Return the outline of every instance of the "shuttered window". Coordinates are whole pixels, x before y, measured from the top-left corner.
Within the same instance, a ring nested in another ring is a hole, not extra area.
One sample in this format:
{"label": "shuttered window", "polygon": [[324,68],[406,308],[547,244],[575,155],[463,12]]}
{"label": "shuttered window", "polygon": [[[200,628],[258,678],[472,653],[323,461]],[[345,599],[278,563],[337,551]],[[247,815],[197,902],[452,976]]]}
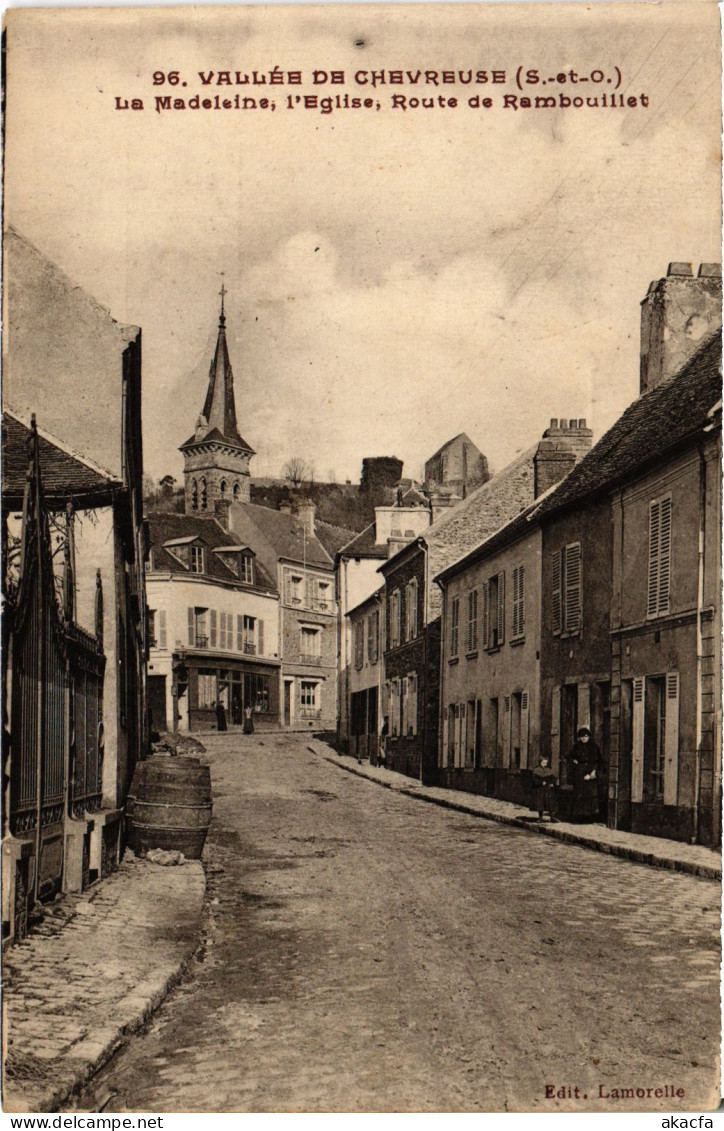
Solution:
{"label": "shuttered window", "polygon": [[512,639],[516,639],[523,636],[525,619],[524,612],[525,567],[521,565],[513,569],[512,578],[512,585],[513,589],[512,598]]}
{"label": "shuttered window", "polygon": [[188,619],[188,644],[193,647],[196,643],[195,620],[195,609],[192,607],[188,607],[187,611]]}
{"label": "shuttered window", "polygon": [[459,607],[460,605],[459,598],[455,597],[451,603],[450,645],[450,653],[451,657],[456,657],[459,652]]}
{"label": "shuttered window", "polygon": [[217,614],[216,610],[210,610],[209,617],[209,648],[217,648]]}
{"label": "shuttered window", "polygon": [[406,630],[406,640],[414,640],[418,634],[418,585],[417,580],[413,578],[408,584],[406,588],[406,606],[405,610]]}
{"label": "shuttered window", "polygon": [[482,646],[487,649],[489,647],[490,619],[489,611],[490,605],[489,582],[485,581],[482,587],[482,601],[481,632]]}
{"label": "shuttered window", "polygon": [[552,613],[552,630],[554,634],[564,634],[575,635],[581,631],[582,615],[582,559],[581,544],[577,542],[566,545],[551,555]]}
{"label": "shuttered window", "polygon": [[264,622],[261,620],[257,620],[258,644],[258,653],[262,655],[264,654]]}
{"label": "shuttered window", "polygon": [[158,636],[158,647],[163,650],[167,648],[167,633],[166,610],[159,610],[157,614]]}
{"label": "shuttered window", "polygon": [[477,651],[478,645],[478,593],[477,589],[472,589],[468,594],[468,613],[467,634],[466,649],[468,653]]}
{"label": "shuttered window", "polygon": [[497,635],[496,644],[501,646],[504,642],[505,636],[505,572],[500,572],[497,576]]}
{"label": "shuttered window", "polygon": [[651,501],[649,515],[648,595],[647,608],[647,617],[651,618],[669,613],[671,570],[671,532],[672,504],[671,495],[662,498]]}

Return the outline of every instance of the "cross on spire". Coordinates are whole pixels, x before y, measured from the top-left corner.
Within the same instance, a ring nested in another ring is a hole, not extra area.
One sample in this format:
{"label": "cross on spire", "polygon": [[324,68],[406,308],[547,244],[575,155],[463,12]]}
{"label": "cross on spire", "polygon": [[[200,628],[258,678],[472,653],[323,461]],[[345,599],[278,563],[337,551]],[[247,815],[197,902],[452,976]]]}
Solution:
{"label": "cross on spire", "polygon": [[219,294],[221,298],[220,323],[220,327],[225,324],[224,297],[228,292],[224,284],[224,272],[221,272],[222,282],[221,288]]}

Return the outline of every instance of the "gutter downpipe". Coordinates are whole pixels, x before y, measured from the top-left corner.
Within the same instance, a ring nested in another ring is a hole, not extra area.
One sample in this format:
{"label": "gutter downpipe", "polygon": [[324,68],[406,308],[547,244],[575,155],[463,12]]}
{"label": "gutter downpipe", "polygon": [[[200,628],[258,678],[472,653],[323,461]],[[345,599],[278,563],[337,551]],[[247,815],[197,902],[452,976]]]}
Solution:
{"label": "gutter downpipe", "polygon": [[702,616],[704,593],[704,564],[706,497],[706,465],[702,444],[699,448],[699,512],[698,535],[697,588],[696,632],[696,710],[694,790],[691,844],[698,844],[701,788],[701,749],[703,733],[702,708],[703,702],[703,659]]}

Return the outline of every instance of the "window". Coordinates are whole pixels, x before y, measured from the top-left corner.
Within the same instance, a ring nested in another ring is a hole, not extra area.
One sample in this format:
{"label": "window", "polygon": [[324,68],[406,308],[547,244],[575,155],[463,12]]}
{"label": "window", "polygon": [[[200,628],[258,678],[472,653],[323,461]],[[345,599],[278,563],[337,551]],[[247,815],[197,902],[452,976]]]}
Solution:
{"label": "window", "polygon": [[241,580],[247,584],[254,584],[254,560],[252,555],[248,554],[243,554],[241,557]]}
{"label": "window", "polygon": [[406,691],[405,732],[408,736],[416,736],[418,728],[418,686],[417,673],[410,673],[405,679]]}
{"label": "window", "polygon": [[364,624],[358,620],[354,625],[354,659],[355,669],[359,670],[363,667],[364,659]]}
{"label": "window", "polygon": [[219,484],[219,488],[220,494],[223,498],[226,494],[227,488],[227,484],[226,480],[222,479]]}
{"label": "window", "polygon": [[214,705],[217,696],[216,687],[216,674],[212,672],[199,671],[198,680],[198,690],[197,695],[198,703],[198,707],[204,709],[209,709]]}
{"label": "window", "polygon": [[191,507],[192,511],[196,511],[198,508],[198,485],[196,480],[194,477],[191,481],[191,488],[190,492],[191,502]]}
{"label": "window", "polygon": [[671,532],[672,504],[671,495],[650,502],[649,519],[648,592],[647,613],[648,619],[669,613],[671,570]]}
{"label": "window", "polygon": [[466,645],[466,649],[467,653],[473,653],[477,651],[478,647],[478,592],[476,588],[468,592],[468,615]]}
{"label": "window", "polygon": [[301,575],[291,574],[287,574],[287,603],[295,605],[302,605],[302,591],[303,579]]}
{"label": "window", "polygon": [[451,602],[450,644],[450,657],[456,657],[459,653],[459,597],[454,597]]}
{"label": "window", "polygon": [[310,601],[311,607],[323,611],[329,611],[331,608],[331,587],[329,582],[321,581],[317,579],[311,579],[310,588]]}
{"label": "window", "polygon": [[481,721],[480,702],[476,700],[469,700],[467,704],[466,719],[466,732],[464,765],[466,769],[475,769],[479,764],[479,750]]}
{"label": "window", "polygon": [[204,573],[204,550],[202,546],[192,545],[190,551],[190,571],[199,574]]}
{"label": "window", "polygon": [[582,576],[581,543],[571,543],[552,553],[552,630],[554,634],[576,634],[580,632],[582,615]]}
{"label": "window", "polygon": [[401,594],[399,590],[395,590],[391,595],[390,602],[390,647],[394,648],[399,646],[401,642]]}
{"label": "window", "polygon": [[206,479],[202,477],[199,484],[200,492],[200,508],[202,511],[207,509],[207,488]]}
{"label": "window", "polygon": [[321,659],[321,647],[322,633],[321,628],[309,626],[302,626],[300,630],[300,643],[301,657],[303,661],[311,663],[319,663]]}
{"label": "window", "polygon": [[518,639],[524,635],[525,623],[524,603],[525,599],[525,568],[522,564],[512,570],[512,628],[511,633],[512,639]]}
{"label": "window", "polygon": [[243,694],[244,704],[251,707],[255,713],[269,713],[269,677],[265,675],[260,675],[253,673],[244,673],[243,680]]}
{"label": "window", "polygon": [[148,608],[147,610],[148,638],[148,645],[151,649],[157,647],[156,628],[156,610]]}
{"label": "window", "polygon": [[300,693],[301,713],[303,718],[317,717],[320,709],[318,695],[319,684],[317,682],[305,681],[301,681]]}
{"label": "window", "polygon": [[402,717],[401,681],[398,679],[393,679],[390,684],[389,721],[389,729],[391,737],[399,737],[401,733]]}
{"label": "window", "polygon": [[233,484],[233,495],[234,501],[240,500],[241,496],[241,487],[238,481]]}
{"label": "window", "polygon": [[217,647],[217,611],[212,609],[213,610],[209,610],[209,645],[212,649]]}
{"label": "window", "polygon": [[256,618],[248,615],[243,615],[242,622],[242,651],[246,654],[253,655],[257,652],[256,631],[257,624]]}
{"label": "window", "polygon": [[495,649],[503,644],[505,636],[505,575],[503,571],[494,575],[484,583],[482,594],[483,599],[482,622],[481,632],[484,645],[488,650]]}
{"label": "window", "polygon": [[405,620],[405,635],[407,640],[412,640],[416,638],[418,634],[418,585],[417,580],[413,578],[407,585],[406,589]]}
{"label": "window", "polygon": [[448,706],[447,729],[447,763],[448,767],[454,767],[456,724],[456,707],[453,703]]}
{"label": "window", "polygon": [[367,617],[367,656],[369,664],[374,664],[378,661],[379,651],[379,612],[376,610]]}
{"label": "window", "polygon": [[187,612],[188,614],[188,642],[190,646],[200,648],[207,648],[209,645],[207,622],[207,616],[208,610],[204,608],[189,607]]}

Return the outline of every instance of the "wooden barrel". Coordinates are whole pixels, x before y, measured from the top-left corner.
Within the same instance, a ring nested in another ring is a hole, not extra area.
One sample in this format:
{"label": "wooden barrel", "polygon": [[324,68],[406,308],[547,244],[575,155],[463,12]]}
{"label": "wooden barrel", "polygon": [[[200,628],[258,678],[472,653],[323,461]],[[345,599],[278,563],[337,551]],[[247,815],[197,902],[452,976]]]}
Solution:
{"label": "wooden barrel", "polygon": [[212,810],[210,769],[194,758],[182,757],[152,757],[137,764],[127,800],[128,831],[129,846],[139,855],[144,855],[149,849],[158,848],[181,851],[188,858],[197,859],[201,856],[211,819]]}

